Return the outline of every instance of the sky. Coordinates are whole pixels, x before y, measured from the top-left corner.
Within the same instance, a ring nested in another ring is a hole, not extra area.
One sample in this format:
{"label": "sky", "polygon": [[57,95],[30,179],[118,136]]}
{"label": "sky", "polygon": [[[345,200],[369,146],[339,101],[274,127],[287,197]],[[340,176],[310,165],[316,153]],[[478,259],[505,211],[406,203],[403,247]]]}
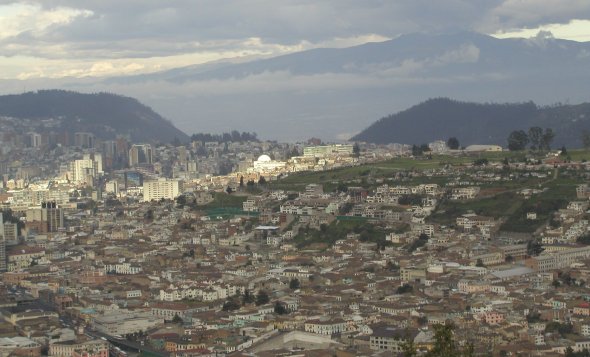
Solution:
{"label": "sky", "polygon": [[346,47],[367,42],[385,41],[406,33],[468,30],[503,37],[531,37],[542,31],[550,31],[554,37],[582,41],[590,41],[590,0],[295,0],[60,0],[24,1],[0,0],[0,79],[25,79],[80,77],[105,77],[145,73],[230,58],[239,61],[272,56],[320,47]]}

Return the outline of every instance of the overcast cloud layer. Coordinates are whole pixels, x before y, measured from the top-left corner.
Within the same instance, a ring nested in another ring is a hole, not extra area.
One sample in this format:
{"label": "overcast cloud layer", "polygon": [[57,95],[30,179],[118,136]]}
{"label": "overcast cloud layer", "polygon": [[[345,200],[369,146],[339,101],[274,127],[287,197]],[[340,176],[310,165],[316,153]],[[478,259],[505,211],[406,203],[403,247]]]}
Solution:
{"label": "overcast cloud layer", "polygon": [[149,72],[225,58],[274,55],[318,47],[340,47],[392,38],[404,33],[442,31],[471,30],[490,34],[516,31],[551,24],[566,24],[575,19],[590,19],[590,2],[586,0],[337,0],[328,1],[308,0],[165,0],[62,0],[20,1],[0,0],[0,71],[2,78],[11,78],[105,76],[120,74]]}

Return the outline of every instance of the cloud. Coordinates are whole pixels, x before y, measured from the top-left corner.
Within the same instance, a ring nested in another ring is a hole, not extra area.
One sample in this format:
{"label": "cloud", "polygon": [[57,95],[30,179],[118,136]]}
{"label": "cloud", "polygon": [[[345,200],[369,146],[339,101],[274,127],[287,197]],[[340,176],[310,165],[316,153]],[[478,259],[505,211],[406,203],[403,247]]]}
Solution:
{"label": "cloud", "polygon": [[472,44],[466,44],[461,46],[457,49],[447,51],[438,57],[433,60],[433,64],[440,66],[449,64],[454,63],[473,63],[478,61],[479,59],[480,52],[479,48]]}
{"label": "cloud", "polygon": [[537,28],[542,25],[553,24],[566,24],[575,19],[585,19],[590,18],[590,3],[586,0],[505,0],[498,6],[492,9],[478,29],[492,33],[504,31],[505,32],[517,29],[530,28]]}
{"label": "cloud", "polygon": [[43,9],[40,4],[28,3],[9,3],[11,4],[0,5],[0,39],[13,38],[17,38],[23,34],[27,34],[32,37],[42,37],[49,31],[71,23],[77,18],[86,18],[92,15],[92,11],[78,9],[67,7],[58,7],[50,9]]}
{"label": "cloud", "polygon": [[[276,55],[320,47],[346,47],[368,41],[379,41],[397,37],[401,34],[424,31],[474,30],[489,33],[505,32],[525,28],[535,28],[548,23],[563,24],[575,18],[590,18],[590,3],[586,0],[368,0],[361,1],[355,0],[245,0],[241,1],[219,0],[40,0],[14,1],[0,0],[0,54],[14,67],[25,57],[37,58],[41,71],[32,71],[28,67],[2,74],[13,78],[25,72],[54,76],[58,73],[75,73],[75,69],[90,68],[94,63],[123,61],[137,63],[144,66],[143,71],[149,71],[158,66],[165,69],[227,58]],[[459,54],[463,56],[475,56],[472,52]],[[111,71],[102,71],[103,75],[109,75]]]}

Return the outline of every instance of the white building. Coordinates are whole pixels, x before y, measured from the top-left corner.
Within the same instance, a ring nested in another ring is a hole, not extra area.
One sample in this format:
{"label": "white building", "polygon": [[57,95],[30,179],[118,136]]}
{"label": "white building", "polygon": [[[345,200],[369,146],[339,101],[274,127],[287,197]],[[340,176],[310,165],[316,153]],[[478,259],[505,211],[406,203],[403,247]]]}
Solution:
{"label": "white building", "polygon": [[124,335],[141,331],[145,331],[151,328],[163,323],[163,319],[154,316],[148,311],[142,312],[119,310],[95,317],[93,320],[93,325],[97,331],[111,335]]}
{"label": "white building", "polygon": [[91,159],[82,159],[80,160],[74,160],[70,165],[70,170],[72,175],[71,179],[74,183],[79,184],[84,183],[88,184],[92,184],[93,178],[96,177],[97,171],[95,167],[95,162]]}
{"label": "white building", "polygon": [[282,169],[286,166],[286,162],[273,160],[267,155],[261,155],[257,160],[253,162],[253,171],[259,173],[271,173]]}
{"label": "white building", "polygon": [[183,191],[183,185],[182,181],[178,180],[172,180],[161,178],[157,180],[145,181],[143,185],[143,191],[144,201],[148,202],[153,200],[168,199],[172,200],[179,196]]}

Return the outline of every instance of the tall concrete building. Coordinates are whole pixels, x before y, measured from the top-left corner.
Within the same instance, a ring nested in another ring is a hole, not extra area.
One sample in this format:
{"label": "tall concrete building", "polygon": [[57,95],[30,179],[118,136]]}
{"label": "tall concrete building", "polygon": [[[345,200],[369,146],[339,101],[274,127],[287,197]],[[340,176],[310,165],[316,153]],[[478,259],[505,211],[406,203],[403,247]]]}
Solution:
{"label": "tall concrete building", "polygon": [[71,178],[72,181],[79,184],[81,183],[85,183],[89,185],[93,185],[93,181],[97,174],[94,160],[89,158],[87,159],[75,160],[71,162],[70,166]]}
{"label": "tall concrete building", "polygon": [[104,174],[103,167],[103,157],[101,153],[94,153],[86,154],[83,156],[83,160],[92,160],[93,162],[93,167],[94,167],[97,174],[100,175]]}
{"label": "tall concrete building", "polygon": [[6,241],[5,237],[3,233],[4,226],[3,217],[1,213],[0,214],[0,226],[2,229],[2,235],[0,235],[0,272],[4,272],[7,270],[6,249]]}
{"label": "tall concrete building", "polygon": [[153,164],[153,156],[152,149],[151,145],[147,144],[133,144],[129,151],[129,164],[131,167],[136,166],[139,164]]}
{"label": "tall concrete building", "polygon": [[57,232],[59,229],[64,227],[64,214],[62,209],[54,202],[43,202],[40,207],[28,209],[26,212],[26,223],[27,227],[35,230],[41,233]]}
{"label": "tall concrete building", "polygon": [[12,246],[17,245],[19,244],[18,233],[18,226],[16,223],[8,222],[3,222],[0,229],[0,234],[4,233],[3,234],[6,246]]}
{"label": "tall concrete building", "polygon": [[144,201],[148,202],[153,200],[168,199],[172,200],[179,196],[183,191],[183,182],[179,180],[172,180],[161,178],[157,180],[148,181],[144,181],[143,186],[143,191]]}
{"label": "tall concrete building", "polygon": [[87,132],[76,132],[74,135],[74,145],[83,148],[94,148],[96,143],[96,139],[94,135],[94,134]]}

